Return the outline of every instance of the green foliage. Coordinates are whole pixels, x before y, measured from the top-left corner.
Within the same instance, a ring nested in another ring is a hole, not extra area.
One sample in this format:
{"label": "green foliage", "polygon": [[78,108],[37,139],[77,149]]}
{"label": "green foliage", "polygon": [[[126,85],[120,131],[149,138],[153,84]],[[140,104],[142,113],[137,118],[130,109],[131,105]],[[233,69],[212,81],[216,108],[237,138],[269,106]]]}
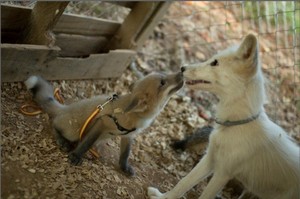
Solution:
{"label": "green foliage", "polygon": [[284,26],[284,20],[288,21],[287,22],[288,28],[291,31],[293,27],[293,23],[295,23],[295,27],[300,27],[300,3],[297,1],[244,1],[245,16],[243,17],[248,18],[257,19],[260,17],[264,17],[264,19],[268,19],[271,25],[274,26],[276,25],[276,19],[278,27]]}

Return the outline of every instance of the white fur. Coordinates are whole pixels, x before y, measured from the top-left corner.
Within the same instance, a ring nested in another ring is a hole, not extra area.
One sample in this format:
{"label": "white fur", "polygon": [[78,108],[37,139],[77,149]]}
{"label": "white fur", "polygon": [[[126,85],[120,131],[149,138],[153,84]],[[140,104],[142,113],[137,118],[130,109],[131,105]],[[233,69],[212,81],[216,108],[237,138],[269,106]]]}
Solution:
{"label": "white fur", "polygon": [[[152,199],[172,199],[179,198],[186,192],[209,175],[214,174],[209,183],[201,195],[200,199],[214,199],[217,194],[229,180],[235,178],[243,184],[246,190],[254,194],[263,199],[296,199],[300,198],[300,160],[299,147],[292,140],[281,127],[270,121],[264,110],[263,106],[265,99],[264,81],[259,62],[254,62],[258,57],[258,46],[256,38],[252,35],[248,35],[238,49],[229,53],[227,52],[216,55],[204,63],[194,65],[186,69],[184,75],[187,80],[197,80],[202,79],[211,82],[211,84],[199,84],[191,85],[191,88],[204,90],[212,92],[216,94],[220,101],[217,106],[216,117],[220,120],[224,121],[229,120],[234,121],[248,118],[260,112],[259,118],[251,122],[246,124],[228,127],[216,125],[210,137],[206,154],[190,173],[179,182],[173,189],[166,193],[160,193],[158,189],[151,187],[148,188],[148,196]],[[251,50],[251,57],[243,60],[241,58],[249,49]],[[219,61],[219,66],[213,67],[209,64],[216,59]],[[241,75],[240,71],[250,71],[248,75]]]}
{"label": "white fur", "polygon": [[24,82],[25,84],[27,89],[30,89],[34,87],[38,81],[38,77],[36,76],[31,76]]}

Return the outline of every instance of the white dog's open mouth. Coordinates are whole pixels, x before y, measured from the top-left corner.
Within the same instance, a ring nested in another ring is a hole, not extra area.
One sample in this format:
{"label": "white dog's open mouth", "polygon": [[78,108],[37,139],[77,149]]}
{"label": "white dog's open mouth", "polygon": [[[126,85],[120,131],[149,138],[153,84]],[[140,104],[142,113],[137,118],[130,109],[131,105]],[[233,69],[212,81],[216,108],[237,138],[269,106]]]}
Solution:
{"label": "white dog's open mouth", "polygon": [[186,83],[188,85],[203,84],[210,84],[211,82],[204,80],[187,80]]}

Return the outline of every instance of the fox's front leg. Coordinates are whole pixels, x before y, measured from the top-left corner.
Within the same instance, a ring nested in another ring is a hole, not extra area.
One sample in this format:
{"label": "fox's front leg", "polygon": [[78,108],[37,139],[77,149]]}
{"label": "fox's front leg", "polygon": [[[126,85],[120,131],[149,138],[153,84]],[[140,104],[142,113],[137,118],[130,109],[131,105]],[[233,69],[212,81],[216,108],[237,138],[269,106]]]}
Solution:
{"label": "fox's front leg", "polygon": [[102,122],[99,118],[88,131],[86,136],[84,137],[82,141],[80,141],[78,145],[75,149],[75,150],[70,153],[68,157],[71,164],[75,165],[79,165],[82,161],[81,160],[82,156],[90,149],[99,137],[101,134],[101,126],[103,130]]}
{"label": "fox's front leg", "polygon": [[55,128],[54,126],[54,131],[56,139],[56,143],[58,144],[62,151],[63,150],[65,152],[70,152],[72,149],[72,143],[64,137],[58,129],[59,128]]}
{"label": "fox's front leg", "polygon": [[150,199],[175,199],[179,198],[190,189],[198,183],[203,179],[207,177],[212,172],[212,168],[210,159],[207,153],[201,160],[192,170],[189,174],[179,181],[179,182],[173,189],[168,192],[163,194],[157,189],[152,187],[148,187],[148,195]]}
{"label": "fox's front leg", "polygon": [[131,143],[132,145],[133,139],[130,137],[122,137],[121,140],[120,154],[119,163],[121,170],[125,173],[131,176],[133,176],[135,173],[133,168],[128,164],[128,160],[130,153],[131,147]]}

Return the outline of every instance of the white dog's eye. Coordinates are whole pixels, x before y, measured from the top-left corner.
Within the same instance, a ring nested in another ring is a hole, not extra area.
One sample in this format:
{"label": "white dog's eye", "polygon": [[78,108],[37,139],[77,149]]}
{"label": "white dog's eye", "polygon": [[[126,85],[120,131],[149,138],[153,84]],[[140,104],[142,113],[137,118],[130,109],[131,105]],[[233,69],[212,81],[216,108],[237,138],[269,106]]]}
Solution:
{"label": "white dog's eye", "polygon": [[215,59],[214,61],[210,63],[210,66],[218,66],[219,65],[218,60]]}

